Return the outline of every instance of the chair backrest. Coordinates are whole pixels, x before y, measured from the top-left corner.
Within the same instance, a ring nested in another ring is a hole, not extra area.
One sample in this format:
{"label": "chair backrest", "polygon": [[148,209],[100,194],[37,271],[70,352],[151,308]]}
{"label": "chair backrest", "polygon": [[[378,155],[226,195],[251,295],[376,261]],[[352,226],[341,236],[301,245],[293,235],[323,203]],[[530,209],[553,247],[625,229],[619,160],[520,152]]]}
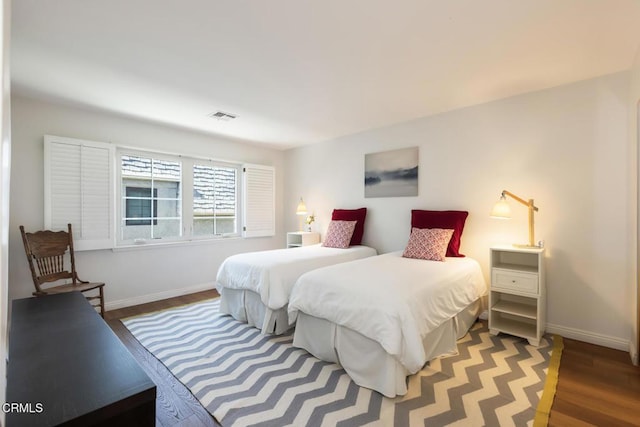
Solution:
{"label": "chair backrest", "polygon": [[[73,241],[71,224],[68,224],[68,231],[60,231],[56,232],[48,230],[39,231],[31,233],[25,231],[23,226],[19,226],[20,229],[34,284],[37,293],[42,292],[41,285],[45,283],[53,282],[66,279],[71,279],[73,283],[76,283],[77,278],[73,248]],[[70,266],[70,270],[65,267],[65,254],[69,251]]]}

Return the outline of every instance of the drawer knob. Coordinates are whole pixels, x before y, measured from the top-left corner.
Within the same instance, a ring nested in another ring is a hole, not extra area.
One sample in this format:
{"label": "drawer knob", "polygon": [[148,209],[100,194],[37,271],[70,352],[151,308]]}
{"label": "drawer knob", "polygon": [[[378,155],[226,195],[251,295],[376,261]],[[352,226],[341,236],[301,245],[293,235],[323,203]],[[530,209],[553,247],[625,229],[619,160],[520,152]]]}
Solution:
{"label": "drawer knob", "polygon": [[512,280],[512,283],[516,283],[516,280]]}

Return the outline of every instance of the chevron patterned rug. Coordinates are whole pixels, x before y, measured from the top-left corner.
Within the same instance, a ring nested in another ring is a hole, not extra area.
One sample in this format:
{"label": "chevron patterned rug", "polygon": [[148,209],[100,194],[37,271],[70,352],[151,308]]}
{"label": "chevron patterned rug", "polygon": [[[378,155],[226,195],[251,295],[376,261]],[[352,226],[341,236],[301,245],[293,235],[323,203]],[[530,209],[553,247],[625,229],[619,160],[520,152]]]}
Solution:
{"label": "chevron patterned rug", "polygon": [[378,393],[356,385],[338,365],[318,360],[303,350],[292,347],[292,335],[274,336],[262,335],[259,331],[218,312],[219,299],[127,319],[123,322],[136,338],[176,376],[223,426],[446,426],[517,426],[532,425],[543,389],[553,347],[552,338],[546,335],[538,348],[530,346],[525,340],[505,335],[489,336],[485,322],[476,322],[469,334],[459,341],[459,355],[433,360],[421,371],[409,378],[409,391],[407,395],[393,399],[386,398]]}

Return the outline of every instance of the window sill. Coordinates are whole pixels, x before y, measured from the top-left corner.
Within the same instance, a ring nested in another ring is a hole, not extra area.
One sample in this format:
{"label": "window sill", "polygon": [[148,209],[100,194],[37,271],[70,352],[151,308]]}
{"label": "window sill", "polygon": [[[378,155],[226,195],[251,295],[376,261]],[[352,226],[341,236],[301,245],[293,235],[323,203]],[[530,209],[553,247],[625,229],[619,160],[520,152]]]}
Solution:
{"label": "window sill", "polygon": [[161,242],[152,242],[140,244],[130,244],[117,246],[111,249],[114,252],[122,252],[142,250],[168,248],[204,245],[215,244],[226,241],[243,239],[243,236],[229,236],[231,237],[208,238],[188,240]]}

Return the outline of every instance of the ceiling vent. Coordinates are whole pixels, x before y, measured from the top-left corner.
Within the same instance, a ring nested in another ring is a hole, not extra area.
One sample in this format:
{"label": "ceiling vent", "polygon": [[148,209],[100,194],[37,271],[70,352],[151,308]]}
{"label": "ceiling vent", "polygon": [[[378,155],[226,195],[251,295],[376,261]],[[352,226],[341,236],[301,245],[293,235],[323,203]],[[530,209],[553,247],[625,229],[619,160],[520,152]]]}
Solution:
{"label": "ceiling vent", "polygon": [[207,116],[222,121],[229,121],[236,118],[238,116],[233,114],[227,113],[221,111],[217,111],[217,112],[208,114],[210,115]]}

